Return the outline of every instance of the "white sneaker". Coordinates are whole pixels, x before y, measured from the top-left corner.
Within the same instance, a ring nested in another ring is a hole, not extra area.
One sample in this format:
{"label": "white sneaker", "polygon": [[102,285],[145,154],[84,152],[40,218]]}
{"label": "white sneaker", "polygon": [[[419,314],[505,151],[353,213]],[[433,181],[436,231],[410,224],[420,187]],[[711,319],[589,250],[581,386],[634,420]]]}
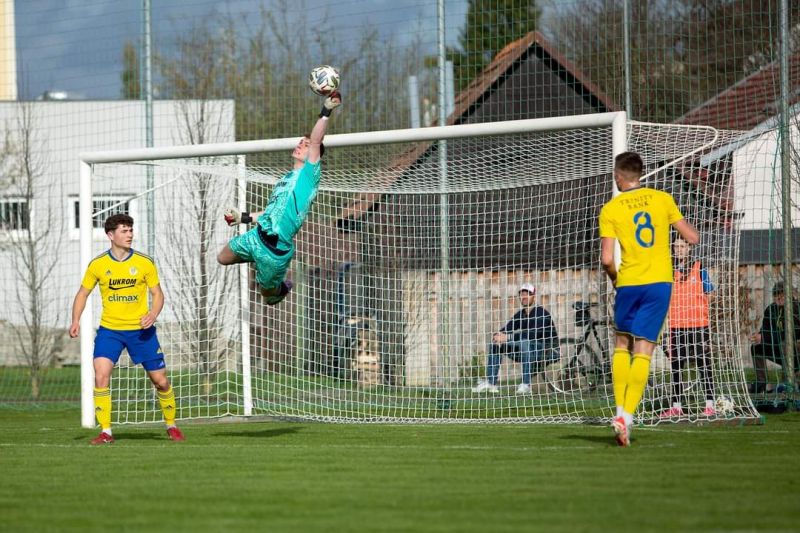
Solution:
{"label": "white sneaker", "polygon": [[531,394],[531,385],[526,383],[522,383],[517,387],[516,392],[516,394],[520,395],[527,394]]}
{"label": "white sneaker", "polygon": [[471,392],[478,393],[490,392],[493,393],[499,393],[499,389],[496,385],[492,384],[487,381],[479,381],[477,386],[473,387]]}

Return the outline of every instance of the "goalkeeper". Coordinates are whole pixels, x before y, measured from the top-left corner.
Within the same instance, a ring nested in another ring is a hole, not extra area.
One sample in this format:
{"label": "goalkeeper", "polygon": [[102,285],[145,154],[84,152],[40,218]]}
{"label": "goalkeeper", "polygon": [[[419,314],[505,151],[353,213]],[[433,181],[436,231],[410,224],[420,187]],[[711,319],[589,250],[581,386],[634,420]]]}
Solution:
{"label": "goalkeeper", "polygon": [[300,140],[292,152],[294,162],[293,169],[284,175],[273,188],[266,208],[261,212],[241,213],[231,208],[225,211],[224,217],[228,225],[256,222],[255,227],[243,234],[234,237],[220,251],[217,258],[220,264],[229,265],[245,262],[255,263],[256,279],[267,304],[276,305],[288,295],[293,285],[285,279],[288,268],[295,253],[294,236],[300,229],[316,196],[321,175],[320,160],[324,152],[323,138],[331,112],[342,103],[339,92],[333,92],[325,100],[318,119],[311,132]]}

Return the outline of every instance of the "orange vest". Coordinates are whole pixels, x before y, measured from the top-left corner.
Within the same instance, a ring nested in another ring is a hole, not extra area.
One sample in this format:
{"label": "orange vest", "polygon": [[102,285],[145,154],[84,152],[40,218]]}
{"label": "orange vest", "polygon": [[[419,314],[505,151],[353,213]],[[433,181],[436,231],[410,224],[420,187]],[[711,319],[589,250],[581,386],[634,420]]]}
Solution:
{"label": "orange vest", "polygon": [[676,269],[674,273],[674,280],[669,312],[669,329],[708,327],[709,323],[708,301],[703,289],[700,262],[696,261],[687,275]]}

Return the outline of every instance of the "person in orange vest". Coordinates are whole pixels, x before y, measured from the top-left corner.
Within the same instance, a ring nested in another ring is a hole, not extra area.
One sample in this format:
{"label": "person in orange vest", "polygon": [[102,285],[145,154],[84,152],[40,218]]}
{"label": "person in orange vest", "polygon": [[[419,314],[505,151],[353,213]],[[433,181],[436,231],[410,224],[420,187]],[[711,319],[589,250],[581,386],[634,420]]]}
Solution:
{"label": "person in orange vest", "polygon": [[695,361],[700,381],[705,397],[704,416],[714,416],[714,386],[710,351],[709,304],[714,288],[707,271],[698,260],[690,260],[691,245],[678,236],[673,244],[674,262],[674,281],[668,316],[669,328],[668,343],[666,352],[671,364],[672,372],[672,406],[659,414],[663,418],[676,418],[684,415],[685,384],[682,380],[683,372],[691,361]]}

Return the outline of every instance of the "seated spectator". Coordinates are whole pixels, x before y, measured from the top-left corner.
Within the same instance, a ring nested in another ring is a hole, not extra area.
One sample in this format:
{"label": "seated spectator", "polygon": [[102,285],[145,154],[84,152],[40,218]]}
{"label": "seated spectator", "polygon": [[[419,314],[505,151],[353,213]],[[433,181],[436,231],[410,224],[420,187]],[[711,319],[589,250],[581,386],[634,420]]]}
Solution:
{"label": "seated spectator", "polygon": [[[767,385],[767,359],[781,365],[783,374],[782,379],[787,380],[786,368],[784,354],[785,328],[785,288],[784,283],[779,281],[775,283],[772,290],[773,302],[768,305],[765,310],[760,331],[750,336],[752,342],[751,349],[751,354],[756,375],[756,381],[750,387],[750,393],[771,392]],[[795,339],[800,332],[800,303],[795,299],[793,303],[794,312],[793,312]],[[794,366],[796,372],[799,368],[800,357],[795,349]]]}
{"label": "seated spectator", "polygon": [[498,383],[499,369],[503,355],[522,363],[522,382],[517,389],[517,394],[529,394],[531,390],[531,382],[535,366],[537,372],[542,371],[547,364],[558,359],[558,337],[550,313],[541,306],[535,306],[535,287],[527,282],[521,286],[518,292],[521,303],[521,309],[498,332],[494,333],[488,351],[488,359],[486,371],[486,379],[479,382],[472,390],[477,393],[489,392],[499,393]]}

